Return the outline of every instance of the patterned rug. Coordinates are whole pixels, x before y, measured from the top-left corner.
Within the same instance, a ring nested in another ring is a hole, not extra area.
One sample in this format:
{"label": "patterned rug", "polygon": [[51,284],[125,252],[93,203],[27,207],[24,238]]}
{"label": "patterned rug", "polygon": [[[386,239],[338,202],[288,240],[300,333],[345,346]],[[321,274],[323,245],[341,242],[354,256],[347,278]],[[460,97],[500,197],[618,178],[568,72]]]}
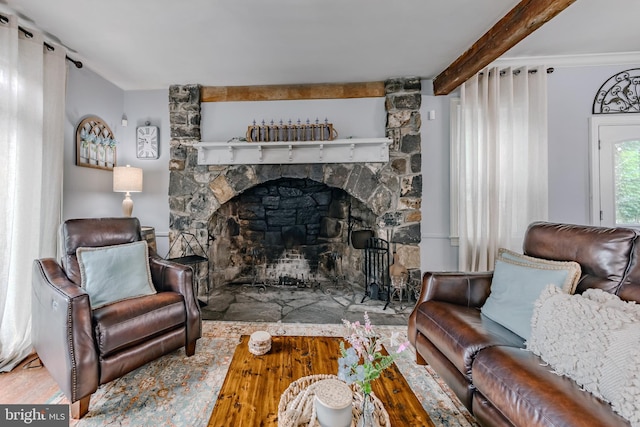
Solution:
{"label": "patterned rug", "polygon": [[[329,325],[203,321],[203,336],[198,342],[195,356],[186,357],[184,349],[180,349],[107,384],[101,386],[92,396],[88,414],[80,421],[72,421],[70,425],[79,427],[108,426],[165,426],[188,427],[206,426],[223,382],[230,362],[241,335],[246,335],[258,330],[265,330],[274,335],[296,335],[343,336],[344,330],[341,325]],[[472,417],[439,377],[428,367],[416,366],[414,349],[403,353],[395,362],[436,426],[476,426]],[[376,330],[387,337],[393,332],[399,332],[406,337],[406,326],[377,326]],[[64,398],[59,391],[47,403],[61,403]]]}

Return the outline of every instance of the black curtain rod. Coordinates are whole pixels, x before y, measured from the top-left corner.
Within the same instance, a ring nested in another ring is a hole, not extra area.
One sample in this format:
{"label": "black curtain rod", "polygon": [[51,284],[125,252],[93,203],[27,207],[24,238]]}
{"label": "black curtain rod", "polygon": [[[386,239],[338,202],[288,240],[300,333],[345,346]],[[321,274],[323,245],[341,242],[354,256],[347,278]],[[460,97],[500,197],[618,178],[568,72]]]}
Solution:
{"label": "black curtain rod", "polygon": [[[83,67],[83,65],[81,61],[74,59],[65,54],[65,59],[71,62],[79,69]],[[33,38],[33,33],[22,27],[18,26],[19,31],[20,31],[28,38]],[[0,23],[6,24],[9,22],[9,18],[0,14]],[[50,51],[54,51],[55,47],[45,41],[43,43],[46,48]]]}
{"label": "black curtain rod", "polygon": [[[554,72],[554,68],[547,68],[546,71],[547,74],[550,74]],[[535,69],[531,69],[533,70],[528,70],[529,75],[530,74],[534,74],[537,73],[537,70]],[[517,69],[516,69],[512,72],[516,75],[520,74],[521,70]],[[501,75],[505,73],[506,71],[504,70],[502,70],[500,71]]]}
{"label": "black curtain rod", "polygon": [[[551,67],[546,69],[546,74],[550,74],[554,72],[554,68]],[[515,75],[519,75],[521,71],[520,69],[515,69],[511,72]],[[533,74],[537,73],[537,69],[528,70],[528,74]],[[499,75],[502,76],[506,74],[506,71],[507,70],[504,69],[500,70]],[[484,75],[484,72],[480,72],[479,75]]]}

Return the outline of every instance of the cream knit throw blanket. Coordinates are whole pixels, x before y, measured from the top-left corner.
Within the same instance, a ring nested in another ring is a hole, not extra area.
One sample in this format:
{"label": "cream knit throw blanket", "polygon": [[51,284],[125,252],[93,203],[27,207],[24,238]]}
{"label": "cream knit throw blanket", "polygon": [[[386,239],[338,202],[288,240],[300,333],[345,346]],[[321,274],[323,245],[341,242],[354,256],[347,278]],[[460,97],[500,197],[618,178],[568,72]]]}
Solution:
{"label": "cream knit throw blanket", "polygon": [[626,302],[611,294],[597,289],[589,289],[581,295],[568,295],[553,285],[549,285],[542,293],[536,302],[532,322],[532,334],[527,343],[527,349],[538,355],[559,374],[570,377],[586,390],[611,404],[614,411],[630,421],[633,427],[640,426],[640,306],[632,302]]}

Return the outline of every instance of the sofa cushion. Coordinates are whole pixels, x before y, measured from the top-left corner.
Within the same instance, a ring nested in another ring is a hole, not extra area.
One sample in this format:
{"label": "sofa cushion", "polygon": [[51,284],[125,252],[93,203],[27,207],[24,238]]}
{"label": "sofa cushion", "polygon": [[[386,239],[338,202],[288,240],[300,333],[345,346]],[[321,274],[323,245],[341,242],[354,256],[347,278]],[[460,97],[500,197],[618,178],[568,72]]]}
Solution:
{"label": "sofa cushion", "polygon": [[548,286],[537,301],[532,323],[532,335],[526,347],[537,354],[558,373],[570,377],[586,390],[611,403],[614,410],[629,420],[635,425],[640,425],[640,308],[636,303],[622,301],[617,297],[598,289],[589,289],[581,295],[566,295],[553,286]]}
{"label": "sofa cushion", "polygon": [[162,292],[155,294],[122,301],[104,306],[93,311],[96,338],[101,356],[105,357],[125,348],[129,347],[184,324],[186,320],[185,304],[182,295],[174,292]]}
{"label": "sofa cushion", "polygon": [[517,347],[524,347],[523,339],[497,323],[481,315],[480,310],[439,301],[428,301],[423,303],[417,308],[416,325],[417,331],[426,337],[441,353],[445,355],[458,370],[469,379],[471,378],[471,367],[474,357],[481,349],[496,345],[505,345]]}
{"label": "sofa cushion", "polygon": [[537,356],[528,351],[504,346],[496,346],[482,350],[475,358],[472,369],[473,381],[477,391],[490,402],[506,418],[514,425],[525,426],[563,426],[588,427],[629,426],[628,422],[613,412],[610,405],[580,388],[575,382],[566,377],[559,376]]}
{"label": "sofa cushion", "polygon": [[580,276],[580,268],[577,263],[569,262],[552,262],[530,258],[518,260],[510,253],[511,259],[503,256],[503,258],[496,260],[490,295],[481,309],[482,314],[504,326],[525,339],[529,337],[531,328],[530,324],[535,301],[545,287],[549,284],[554,284],[562,288],[567,293],[573,290]]}
{"label": "sofa cushion", "polygon": [[157,293],[151,279],[148,255],[148,249],[146,241],[140,241],[126,244],[98,247],[79,247],[76,252],[81,275],[81,286],[89,295],[92,308],[97,308],[118,301],[139,296]]}

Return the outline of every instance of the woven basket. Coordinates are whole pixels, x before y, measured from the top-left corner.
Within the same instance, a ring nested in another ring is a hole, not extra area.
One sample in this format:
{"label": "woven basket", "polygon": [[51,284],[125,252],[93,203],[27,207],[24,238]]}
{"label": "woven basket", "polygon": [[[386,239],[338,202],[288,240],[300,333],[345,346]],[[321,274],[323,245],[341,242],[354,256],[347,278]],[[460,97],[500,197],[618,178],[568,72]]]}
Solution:
{"label": "woven basket", "polygon": [[[290,427],[307,426],[320,427],[316,417],[314,401],[314,384],[321,380],[328,379],[338,379],[337,375],[322,374],[304,377],[292,382],[284,392],[281,397],[278,408],[278,427]],[[381,401],[372,392],[371,396],[374,407],[374,425],[381,427],[391,427],[389,416]],[[361,415],[361,411],[363,396],[359,386],[352,384],[350,386],[353,392],[353,401],[352,408],[353,418],[351,426],[356,427]]]}

